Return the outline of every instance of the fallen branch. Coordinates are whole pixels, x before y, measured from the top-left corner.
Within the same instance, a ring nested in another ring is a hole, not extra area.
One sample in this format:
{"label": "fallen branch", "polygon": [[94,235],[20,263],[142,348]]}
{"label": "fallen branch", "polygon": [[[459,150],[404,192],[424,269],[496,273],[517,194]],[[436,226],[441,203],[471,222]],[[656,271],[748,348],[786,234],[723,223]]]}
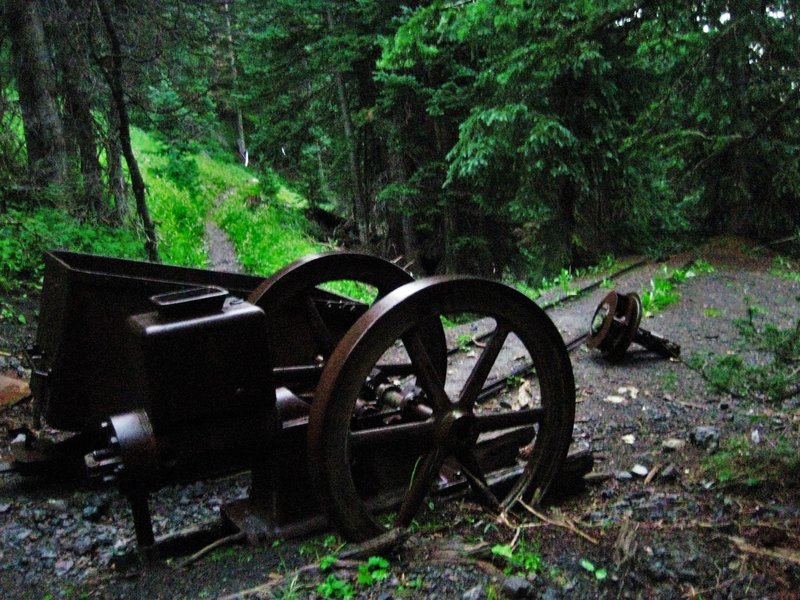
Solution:
{"label": "fallen branch", "polygon": [[523,501],[519,499],[519,504],[530,513],[544,522],[551,525],[564,528],[585,539],[595,545],[599,544],[598,540],[586,533],[580,530],[571,522],[567,519],[562,517],[561,519],[555,520],[548,517]]}
{"label": "fallen branch", "polygon": [[759,556],[791,562],[800,566],[800,552],[795,551],[785,548],[777,548],[773,550],[752,545],[740,537],[734,536],[728,536],[728,539],[732,541],[739,551]]}
{"label": "fallen branch", "polygon": [[[308,564],[282,576],[280,576],[266,583],[228,595],[220,597],[218,600],[237,600],[245,597],[268,592],[277,586],[283,583],[287,580],[297,578],[302,575],[320,575],[324,570],[317,564]],[[337,560],[325,570],[357,570],[361,563],[360,561],[353,561]]]}
{"label": "fallen branch", "polygon": [[183,560],[177,565],[177,568],[182,569],[196,562],[214,550],[223,546],[234,544],[244,540],[246,536],[244,532],[237,532],[214,541]]}

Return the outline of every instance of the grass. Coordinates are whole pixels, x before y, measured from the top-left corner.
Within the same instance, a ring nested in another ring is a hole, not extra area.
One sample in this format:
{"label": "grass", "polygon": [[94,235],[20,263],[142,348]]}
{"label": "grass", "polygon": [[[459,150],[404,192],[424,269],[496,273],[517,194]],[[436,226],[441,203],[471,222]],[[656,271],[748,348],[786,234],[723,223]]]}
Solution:
{"label": "grass", "polygon": [[778,436],[771,440],[763,440],[756,445],[748,434],[742,434],[723,441],[718,452],[708,457],[702,464],[703,474],[726,486],[750,488],[763,486],[793,488],[800,487],[800,448],[797,440],[787,436]]}
{"label": "grass", "polygon": [[712,389],[717,392],[730,393],[736,396],[763,399],[776,404],[800,391],[800,375],[796,366],[800,361],[800,320],[793,326],[782,328],[766,320],[765,311],[759,307],[748,303],[745,317],[732,321],[740,336],[734,348],[723,355],[693,353],[688,362],[690,366],[700,371]]}
{"label": "grass", "polygon": [[681,298],[677,287],[687,280],[701,274],[710,273],[714,271],[713,267],[707,262],[700,260],[696,260],[686,269],[670,269],[666,265],[662,266],[660,273],[651,279],[647,288],[639,292],[642,303],[643,316],[648,317],[665,308],[677,302]]}

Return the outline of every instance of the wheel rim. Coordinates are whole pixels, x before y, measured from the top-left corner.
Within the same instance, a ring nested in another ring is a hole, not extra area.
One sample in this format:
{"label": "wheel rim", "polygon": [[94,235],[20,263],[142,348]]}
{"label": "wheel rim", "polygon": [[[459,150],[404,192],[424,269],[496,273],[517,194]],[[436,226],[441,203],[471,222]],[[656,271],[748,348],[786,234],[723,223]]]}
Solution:
{"label": "wheel rim", "polygon": [[[521,294],[501,284],[483,280],[445,277],[406,284],[379,301],[350,329],[332,355],[322,375],[309,422],[309,466],[321,503],[329,508],[333,519],[349,539],[365,539],[383,530],[381,510],[393,504],[397,510],[389,525],[409,526],[432,486],[454,481],[466,482],[480,502],[495,512],[509,509],[521,495],[545,491],[567,453],[574,419],[574,384],[569,357],[559,334],[545,313]],[[451,354],[450,368],[460,359],[469,374],[460,378],[449,371],[445,379],[427,352],[426,330],[443,315],[480,315],[491,333],[475,356]],[[505,407],[503,397],[486,399],[482,393],[490,379],[496,379],[522,348],[538,373],[538,404],[534,406],[532,390],[529,406]],[[362,409],[370,380],[378,377],[392,355],[405,352],[406,376],[394,378],[398,397],[409,402],[398,412],[393,404],[387,408],[379,397],[366,420]],[[503,456],[512,451],[510,466],[497,468],[491,453],[499,445]],[[422,390],[410,402],[407,390]],[[503,469],[516,477],[504,482]]]}
{"label": "wheel rim", "polygon": [[322,366],[348,328],[369,306],[360,302],[352,302],[320,289],[322,285],[338,281],[348,280],[368,285],[377,290],[376,301],[393,290],[414,280],[410,274],[391,262],[370,255],[348,252],[335,252],[307,256],[285,267],[266,280],[250,294],[248,301],[264,309],[270,338],[273,342],[271,361],[275,369],[298,367],[298,378],[307,380],[292,387],[310,389],[318,376]]}

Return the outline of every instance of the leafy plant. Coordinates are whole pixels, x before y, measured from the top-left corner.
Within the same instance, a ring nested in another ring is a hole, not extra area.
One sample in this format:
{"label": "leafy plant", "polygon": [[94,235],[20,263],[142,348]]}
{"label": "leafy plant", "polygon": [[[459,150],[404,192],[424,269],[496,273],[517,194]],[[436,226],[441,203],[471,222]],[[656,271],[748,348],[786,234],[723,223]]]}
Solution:
{"label": "leafy plant", "polygon": [[693,354],[689,360],[689,365],[700,371],[715,391],[731,393],[742,397],[755,396],[777,402],[797,392],[800,381],[796,367],[800,357],[800,319],[794,327],[780,328],[770,322],[763,322],[764,309],[748,304],[745,318],[733,320],[740,335],[737,352],[731,351],[723,356]]}
{"label": "leafy plant", "polygon": [[360,586],[364,586],[368,587],[373,585],[388,578],[390,574],[389,569],[389,562],[381,556],[370,556],[366,563],[362,563],[359,567],[357,577],[357,582]]}
{"label": "leafy plant", "polygon": [[507,575],[512,573],[523,574],[536,574],[542,566],[542,559],[538,545],[530,545],[521,537],[515,547],[509,544],[498,544],[492,547],[491,551],[493,555],[504,560],[507,565],[504,570]]}
{"label": "leafy plant", "polygon": [[593,574],[596,580],[601,581],[606,579],[608,575],[606,569],[602,568],[597,568],[592,562],[585,558],[582,558],[579,562],[580,566],[587,571]]}

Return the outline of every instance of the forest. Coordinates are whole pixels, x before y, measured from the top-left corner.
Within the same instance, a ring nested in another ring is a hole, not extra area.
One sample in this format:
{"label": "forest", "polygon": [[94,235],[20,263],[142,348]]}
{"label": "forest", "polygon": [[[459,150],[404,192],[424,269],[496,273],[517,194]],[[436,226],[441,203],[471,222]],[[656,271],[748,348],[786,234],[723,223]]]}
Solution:
{"label": "forest", "polygon": [[[800,30],[796,2],[782,1],[707,0],[703,2],[467,0],[406,1],[232,0],[157,2],[150,0],[5,0],[0,31],[0,229],[0,285],[23,276],[37,238],[25,247],[23,231],[54,228],[43,218],[68,219],[82,248],[171,262],[194,262],[185,255],[159,255],[159,246],[171,244],[166,221],[184,218],[173,205],[153,216],[161,179],[196,198],[204,186],[196,156],[243,166],[258,183],[249,194],[267,202],[284,184],[305,199],[298,210],[322,225],[309,229],[320,239],[397,259],[425,274],[459,271],[523,281],[596,263],[604,256],[635,252],[664,253],[708,235],[733,234],[763,241],[794,235],[800,223]],[[161,162],[157,169],[143,169],[134,143],[140,130],[153,139]]]}

